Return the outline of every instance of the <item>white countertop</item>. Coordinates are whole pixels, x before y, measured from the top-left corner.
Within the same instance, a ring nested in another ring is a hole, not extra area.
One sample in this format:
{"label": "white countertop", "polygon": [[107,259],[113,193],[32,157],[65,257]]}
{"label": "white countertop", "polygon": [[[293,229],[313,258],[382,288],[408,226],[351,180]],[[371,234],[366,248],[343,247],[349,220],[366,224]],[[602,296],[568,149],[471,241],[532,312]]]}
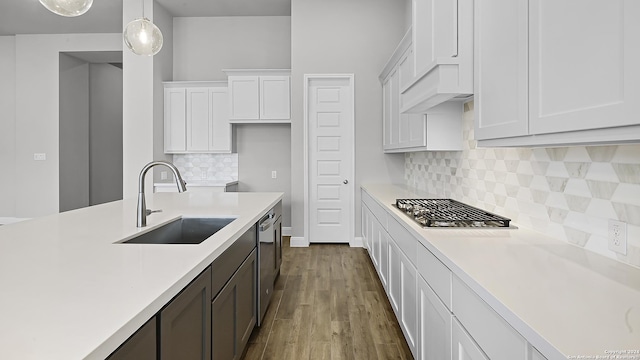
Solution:
{"label": "white countertop", "polygon": [[[167,303],[265,213],[282,198],[283,193],[221,193],[193,194],[185,193],[147,194],[147,208],[164,210],[149,216],[147,228],[138,229],[135,225],[136,200],[124,200],[49,216],[0,227],[0,359],[104,359]],[[113,244],[116,242],[149,230],[182,216],[237,217],[234,221],[199,245]]]}
{"label": "white countertop", "polygon": [[[186,180],[187,189],[190,187],[226,187],[226,186],[238,184],[237,180],[233,181],[219,180]],[[176,187],[176,182],[160,182],[158,183],[154,183],[154,186],[161,187]]]}
{"label": "white countertop", "polygon": [[573,245],[524,228],[491,230],[481,229],[424,229],[392,205],[397,198],[424,198],[401,186],[371,184],[362,187],[368,193],[446,265],[449,269],[472,289],[531,343],[550,359],[565,359],[569,356],[606,356],[605,351],[640,350],[640,269],[616,261]]}

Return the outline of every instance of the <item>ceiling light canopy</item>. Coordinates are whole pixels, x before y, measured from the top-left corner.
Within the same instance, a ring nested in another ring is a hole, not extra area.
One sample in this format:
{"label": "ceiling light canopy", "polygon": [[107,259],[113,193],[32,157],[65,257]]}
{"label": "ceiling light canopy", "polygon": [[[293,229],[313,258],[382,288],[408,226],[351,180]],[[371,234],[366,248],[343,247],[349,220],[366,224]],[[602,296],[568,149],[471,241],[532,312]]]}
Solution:
{"label": "ceiling light canopy", "polygon": [[138,55],[143,55],[152,56],[156,54],[161,50],[163,43],[163,36],[159,28],[148,19],[146,18],[140,18],[130,22],[126,27],[123,34],[125,45],[134,53]]}
{"label": "ceiling light canopy", "polygon": [[79,16],[87,12],[90,8],[92,6],[93,0],[39,0],[41,4],[45,6],[47,9],[56,14],[67,17],[72,17]]}

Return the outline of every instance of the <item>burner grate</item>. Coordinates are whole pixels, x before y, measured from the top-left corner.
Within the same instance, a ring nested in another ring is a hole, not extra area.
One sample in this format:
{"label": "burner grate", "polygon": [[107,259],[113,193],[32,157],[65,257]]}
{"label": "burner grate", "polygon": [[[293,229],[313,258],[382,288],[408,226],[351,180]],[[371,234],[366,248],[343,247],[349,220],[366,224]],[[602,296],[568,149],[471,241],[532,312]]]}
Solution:
{"label": "burner grate", "polygon": [[398,209],[402,210],[423,226],[428,227],[509,227],[510,219],[483,210],[451,199],[397,199],[395,204]]}

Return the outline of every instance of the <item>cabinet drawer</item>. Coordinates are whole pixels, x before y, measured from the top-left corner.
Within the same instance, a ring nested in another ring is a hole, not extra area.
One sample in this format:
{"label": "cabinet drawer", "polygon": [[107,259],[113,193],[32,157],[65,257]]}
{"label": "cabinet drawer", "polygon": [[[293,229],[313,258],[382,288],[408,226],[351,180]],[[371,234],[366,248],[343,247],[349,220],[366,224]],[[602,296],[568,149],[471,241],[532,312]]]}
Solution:
{"label": "cabinet drawer", "polygon": [[213,299],[219,293],[227,282],[256,247],[256,228],[255,225],[249,229],[216,259],[213,262],[211,266],[212,270],[212,290],[211,294]]}
{"label": "cabinet drawer", "polygon": [[451,300],[451,283],[452,274],[450,270],[427,249],[421,244],[417,244],[417,269],[420,274],[426,281],[440,299],[447,307],[450,311],[452,307]]}
{"label": "cabinet drawer", "polygon": [[514,329],[485,302],[459,279],[458,277],[454,276],[452,282],[452,290],[453,312],[456,317],[491,360],[511,360],[524,359],[527,351],[527,343],[523,337]]}
{"label": "cabinet drawer", "polygon": [[384,229],[388,231],[388,222],[387,218],[388,216],[387,211],[374,200],[366,191],[361,191],[362,202],[369,208],[373,214],[378,220]]}
{"label": "cabinet drawer", "polygon": [[388,223],[388,231],[390,236],[398,245],[398,246],[407,257],[415,265],[417,261],[417,257],[416,255],[417,251],[418,241],[415,237],[396,220],[392,218],[389,218]]}

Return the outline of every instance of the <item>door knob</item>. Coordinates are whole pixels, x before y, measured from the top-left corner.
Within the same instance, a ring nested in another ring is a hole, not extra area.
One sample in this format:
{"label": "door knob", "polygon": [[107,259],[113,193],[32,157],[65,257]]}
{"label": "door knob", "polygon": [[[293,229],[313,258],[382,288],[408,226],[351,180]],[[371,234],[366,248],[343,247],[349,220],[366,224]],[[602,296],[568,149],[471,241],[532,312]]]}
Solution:
{"label": "door knob", "polygon": [[348,180],[344,180],[343,183],[344,184],[348,184]]}

